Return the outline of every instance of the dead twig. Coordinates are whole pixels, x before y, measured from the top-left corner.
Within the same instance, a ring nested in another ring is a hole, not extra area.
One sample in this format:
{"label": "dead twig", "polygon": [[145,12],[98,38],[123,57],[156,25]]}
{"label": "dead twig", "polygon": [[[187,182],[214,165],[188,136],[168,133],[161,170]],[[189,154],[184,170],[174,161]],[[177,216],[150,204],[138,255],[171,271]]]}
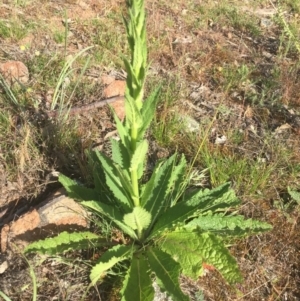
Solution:
{"label": "dead twig", "polygon": [[47,113],[48,117],[56,117],[60,114],[68,113],[70,115],[75,115],[84,112],[94,109],[102,107],[106,105],[117,101],[121,101],[125,99],[125,97],[123,96],[116,96],[114,97],[113,97],[102,100],[97,101],[93,103],[81,106],[77,106],[69,109],[60,110],[56,110],[48,112]]}

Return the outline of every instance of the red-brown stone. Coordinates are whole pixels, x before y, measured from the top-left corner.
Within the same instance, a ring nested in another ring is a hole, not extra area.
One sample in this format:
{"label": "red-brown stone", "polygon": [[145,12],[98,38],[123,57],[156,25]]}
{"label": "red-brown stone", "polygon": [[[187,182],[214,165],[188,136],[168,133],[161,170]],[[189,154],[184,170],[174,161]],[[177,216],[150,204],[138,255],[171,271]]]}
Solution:
{"label": "red-brown stone", "polygon": [[8,249],[12,249],[15,245],[20,249],[24,248],[29,243],[33,241],[57,234],[63,231],[67,231],[71,232],[77,230],[83,230],[88,226],[87,217],[87,212],[81,205],[65,195],[61,190],[60,190],[46,200],[36,208],[33,209],[14,221],[2,228],[1,235],[1,252],[4,252]]}
{"label": "red-brown stone", "polygon": [[0,64],[0,72],[6,83],[9,87],[10,87],[17,83],[21,84],[25,84],[28,82],[29,78],[29,73],[28,69],[25,65],[25,64],[19,61],[7,61],[7,62]]}

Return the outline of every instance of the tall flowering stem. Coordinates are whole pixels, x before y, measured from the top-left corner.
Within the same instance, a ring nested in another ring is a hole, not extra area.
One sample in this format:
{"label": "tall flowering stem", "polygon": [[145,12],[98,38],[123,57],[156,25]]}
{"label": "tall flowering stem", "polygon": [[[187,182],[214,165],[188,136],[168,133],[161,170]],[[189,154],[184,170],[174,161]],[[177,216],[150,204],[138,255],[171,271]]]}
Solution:
{"label": "tall flowering stem", "polygon": [[[126,99],[125,103],[126,113],[126,127],[130,134],[130,152],[132,157],[136,151],[138,142],[143,137],[139,137],[139,130],[143,123],[141,112],[143,106],[144,88],[147,60],[146,32],[145,23],[145,9],[143,0],[127,0],[126,2],[128,9],[128,20],[124,18],[124,20],[126,27],[127,37],[131,53],[130,63],[125,57],[124,61],[127,73],[127,86],[125,95]],[[138,179],[138,171],[135,169],[131,169],[131,180],[133,193],[132,198],[135,206],[140,206]]]}

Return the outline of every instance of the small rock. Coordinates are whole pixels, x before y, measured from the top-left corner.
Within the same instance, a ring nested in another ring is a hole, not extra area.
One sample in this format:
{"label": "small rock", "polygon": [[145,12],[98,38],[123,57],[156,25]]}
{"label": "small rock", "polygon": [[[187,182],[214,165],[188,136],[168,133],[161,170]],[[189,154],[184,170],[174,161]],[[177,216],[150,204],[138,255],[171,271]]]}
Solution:
{"label": "small rock", "polygon": [[276,134],[280,134],[286,131],[291,129],[292,128],[290,124],[286,123],[284,124],[283,124],[275,129],[275,132]]}
{"label": "small rock", "polygon": [[2,274],[7,270],[8,266],[8,262],[6,261],[5,261],[1,263],[0,266],[0,274]]}
{"label": "small rock", "polygon": [[179,35],[173,42],[173,44],[191,44],[193,41],[191,36],[186,36],[180,37]]}
{"label": "small rock", "polygon": [[79,1],[78,4],[81,8],[85,10],[89,8],[88,4],[86,3],[84,2],[86,1]]}
{"label": "small rock", "polygon": [[120,120],[124,120],[125,116],[125,103],[124,105],[125,99],[122,99],[115,101],[109,105],[111,105],[111,107],[113,107],[116,114],[119,118]]}
{"label": "small rock", "polygon": [[270,27],[274,24],[273,23],[270,19],[264,18],[262,18],[260,22],[261,27],[265,28]]}
{"label": "small rock", "polygon": [[215,144],[221,145],[226,143],[227,139],[227,137],[223,135],[221,136],[217,136],[215,140]]}
{"label": "small rock", "polygon": [[180,118],[183,122],[185,124],[186,130],[188,130],[190,132],[196,132],[200,130],[200,125],[195,119],[190,116],[186,115],[184,115],[180,116]]}
{"label": "small rock", "polygon": [[168,297],[166,292],[161,292],[160,288],[155,280],[152,285],[154,289],[155,292],[153,301],[170,301],[174,300],[170,297]]}
{"label": "small rock", "polygon": [[20,85],[25,84],[28,82],[29,78],[29,73],[28,69],[25,65],[25,64],[19,61],[7,61],[7,62],[0,64],[0,72],[6,83],[9,87],[11,87],[17,83],[22,84]]}
{"label": "small rock", "polygon": [[123,96],[125,93],[126,86],[126,82],[121,80],[115,80],[107,86],[104,90],[104,95],[107,99],[108,98],[116,96]]}
{"label": "small rock", "polygon": [[106,75],[102,75],[104,76],[101,76],[101,82],[105,85],[109,85],[116,80],[115,79],[113,76]]}
{"label": "small rock", "polygon": [[88,226],[87,217],[88,215],[86,210],[81,205],[65,195],[61,189],[46,200],[36,208],[20,217],[20,218],[3,227],[1,233],[1,252],[5,252],[8,249],[12,249],[13,245],[15,245],[20,249],[24,248],[28,243],[48,237],[53,234],[57,234],[63,231],[68,231],[72,232],[76,230],[83,230]]}
{"label": "small rock", "polygon": [[[126,82],[121,80],[115,80],[104,89],[104,95],[107,99],[108,98],[116,96],[123,96],[125,93],[126,86]],[[110,104],[114,109],[116,113],[120,120],[123,120],[125,116],[125,104],[124,100],[121,99]]]}

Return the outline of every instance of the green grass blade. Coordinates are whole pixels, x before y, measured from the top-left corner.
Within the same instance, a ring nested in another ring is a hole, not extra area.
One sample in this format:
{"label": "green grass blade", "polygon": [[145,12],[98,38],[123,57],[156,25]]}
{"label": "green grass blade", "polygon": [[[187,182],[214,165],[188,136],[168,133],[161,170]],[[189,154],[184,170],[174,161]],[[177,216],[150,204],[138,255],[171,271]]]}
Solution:
{"label": "green grass blade", "polygon": [[169,198],[170,199],[169,203],[171,207],[175,205],[183,193],[188,183],[183,179],[186,175],[186,167],[187,163],[184,155],[182,155],[180,160],[178,164],[174,166],[173,165],[172,175],[172,179],[169,184],[169,191],[170,189]]}
{"label": "green grass blade", "polygon": [[4,90],[7,96],[12,103],[18,107],[20,107],[20,103],[18,99],[16,97],[9,85],[6,82],[1,73],[0,74],[0,86],[3,87]]}
{"label": "green grass blade", "polygon": [[0,292],[0,297],[1,297],[6,301],[12,301],[10,298],[1,291]]}
{"label": "green grass blade", "polygon": [[[72,66],[72,65],[77,59],[79,57],[85,52],[94,47],[95,46],[90,46],[80,51],[73,57],[67,60],[66,61],[59,76],[58,80],[53,96],[51,104],[51,110],[54,110],[58,102],[59,96],[61,91],[61,87],[63,86],[64,81],[68,75],[69,73],[74,72],[71,70]],[[62,103],[60,105],[60,110],[62,110],[62,105],[67,105]]]}

